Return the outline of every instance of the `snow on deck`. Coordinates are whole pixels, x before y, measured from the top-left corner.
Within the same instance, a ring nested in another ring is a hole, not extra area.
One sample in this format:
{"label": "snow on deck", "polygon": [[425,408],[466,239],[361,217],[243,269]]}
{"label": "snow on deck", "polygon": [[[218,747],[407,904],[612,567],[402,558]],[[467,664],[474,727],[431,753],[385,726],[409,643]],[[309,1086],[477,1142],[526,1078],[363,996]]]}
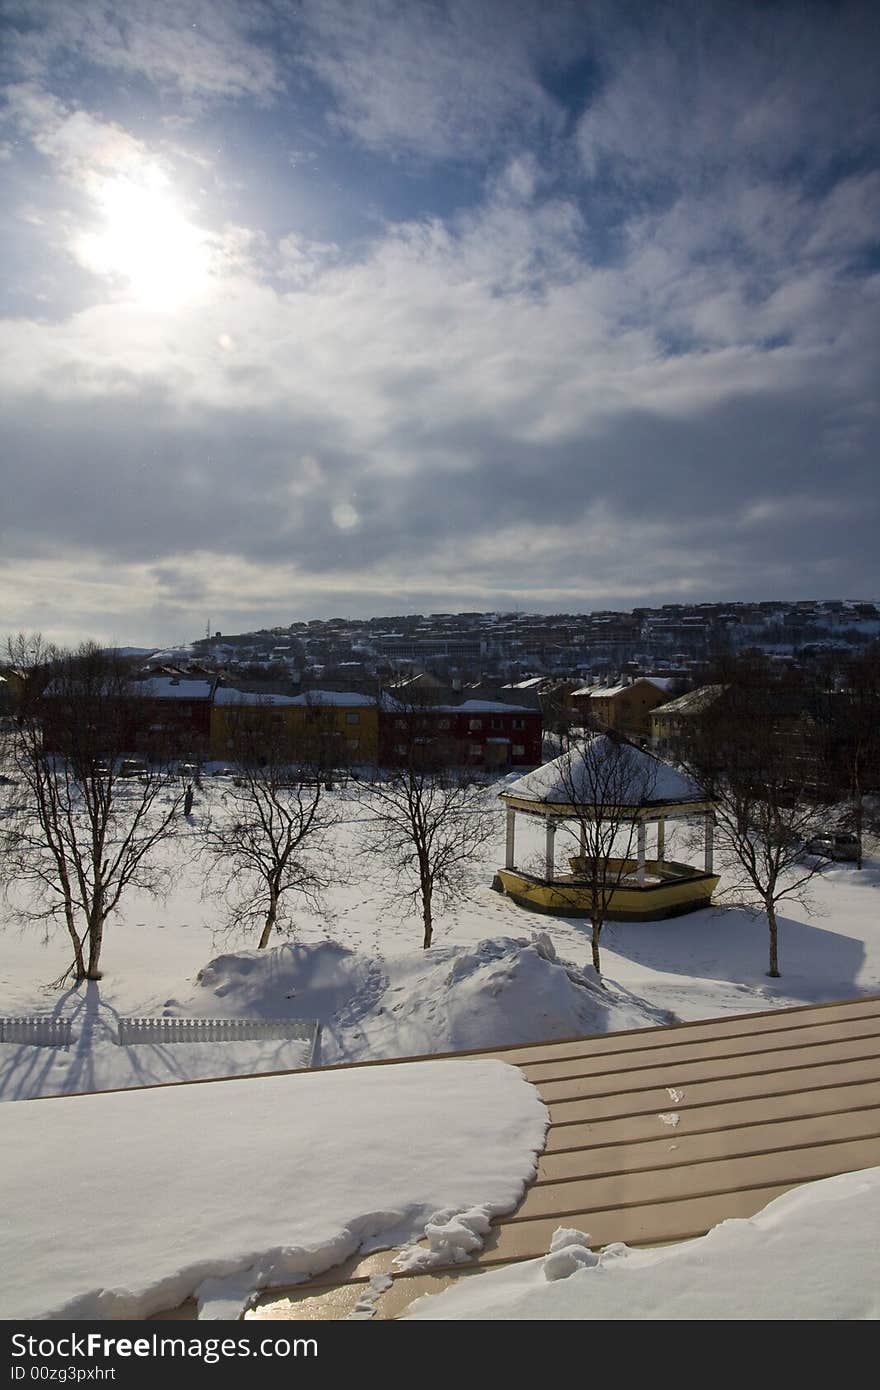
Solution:
{"label": "snow on deck", "polygon": [[4,1142],[0,1156],[1,1318],[142,1318],[197,1294],[207,1316],[233,1316],[255,1289],[314,1275],[358,1252],[418,1238],[439,1211],[449,1228],[448,1252],[474,1250],[493,1216],[513,1208],[534,1170],[546,1126],[546,1109],[518,1069],[490,1058],[275,1076],[19,1102],[4,1108]]}
{"label": "snow on deck", "polygon": [[[880,1165],[880,996],[837,1004],[806,1007],[496,1051],[491,1055],[517,1064],[550,1108],[550,1126],[535,1182],[514,1214],[497,1222],[473,1264],[475,1272],[546,1257],[559,1227],[587,1233],[581,1251],[621,1243],[642,1247],[690,1240],[731,1219],[751,1218],[794,1187]],[[391,1269],[393,1285],[376,1303],[379,1317],[396,1316],[421,1294],[440,1291],[450,1278],[395,1270],[391,1255],[366,1261],[348,1271],[348,1288],[333,1291],[336,1307],[353,1306],[368,1279]],[[251,1316],[299,1317],[298,1300],[307,1297],[314,1317],[322,1280],[281,1302],[266,1298]]]}

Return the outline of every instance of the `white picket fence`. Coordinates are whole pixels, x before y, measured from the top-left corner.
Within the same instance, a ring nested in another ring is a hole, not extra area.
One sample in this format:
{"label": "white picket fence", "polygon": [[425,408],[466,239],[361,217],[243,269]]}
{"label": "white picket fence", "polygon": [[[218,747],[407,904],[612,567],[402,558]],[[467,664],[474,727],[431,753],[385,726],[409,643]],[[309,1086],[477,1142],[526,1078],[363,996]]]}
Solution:
{"label": "white picket fence", "polygon": [[127,1017],[119,1019],[119,1043],[124,1046],[145,1043],[168,1043],[246,1041],[269,1039],[282,1040],[302,1040],[310,1043],[308,1066],[316,1055],[321,1024],[313,1020],[266,1019],[248,1018],[226,1019],[165,1017],[147,1017]]}
{"label": "white picket fence", "polygon": [[0,1017],[0,1042],[26,1044],[42,1046],[66,1046],[70,1044],[72,1023],[70,1019],[48,1015],[36,1016]]}

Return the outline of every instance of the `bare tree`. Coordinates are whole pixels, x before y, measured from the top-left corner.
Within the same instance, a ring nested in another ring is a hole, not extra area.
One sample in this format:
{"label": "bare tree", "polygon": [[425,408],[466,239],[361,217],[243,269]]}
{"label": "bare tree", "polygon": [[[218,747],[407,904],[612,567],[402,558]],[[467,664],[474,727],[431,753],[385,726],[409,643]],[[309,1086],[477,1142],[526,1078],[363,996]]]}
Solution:
{"label": "bare tree", "polygon": [[3,822],[4,872],[28,892],[28,905],[17,909],[27,920],[63,920],[70,939],[74,959],[65,977],[99,979],[105,925],[128,889],[134,886],[156,895],[162,894],[170,873],[155,856],[159,845],[174,833],[182,795],[157,747],[151,760],[138,763],[135,776],[126,776],[125,754],[133,752],[138,728],[136,687],[132,686],[127,665],[116,653],[87,642],[71,653],[51,648],[38,636],[19,635],[8,643],[9,664],[18,672],[21,687],[8,740],[8,759],[16,786]]}
{"label": "bare tree", "polygon": [[423,926],[423,949],[429,948],[433,938],[435,908],[460,899],[469,891],[481,852],[495,827],[496,817],[483,777],[456,763],[462,753],[444,732],[438,713],[425,704],[396,702],[391,722],[393,742],[385,757],[388,765],[378,771],[373,781],[360,785],[359,798],[365,814],[361,827],[363,854],[380,867],[388,897],[397,903],[419,908]]}
{"label": "bare tree", "polygon": [[632,856],[638,833],[638,809],[651,801],[657,781],[658,760],[613,732],[591,733],[580,738],[555,761],[560,791],[573,812],[567,823],[576,825],[580,850],[577,858],[578,898],[586,887],[590,912],[592,964],[601,975],[600,938],[614,893],[632,873]]}
{"label": "bare tree", "polygon": [[224,901],[229,929],[259,929],[258,948],[266,948],[274,931],[289,930],[291,901],[303,900],[314,909],[320,905],[322,893],[340,874],[334,863],[330,833],[340,818],[340,802],[331,795],[333,778],[341,772],[337,742],[320,707],[306,708],[304,726],[292,728],[270,700],[257,700],[238,708],[231,720],[231,762],[235,770],[234,782],[223,794],[205,828],[200,852],[206,863],[207,891]]}
{"label": "bare tree", "polygon": [[780,901],[792,900],[808,906],[810,883],[828,862],[804,853],[805,844],[823,828],[823,809],[817,798],[818,734],[805,711],[801,691],[777,689],[752,676],[742,683],[734,679],[720,698],[688,722],[677,738],[676,757],[715,804],[715,819],[722,847],[727,849],[738,876],[724,891],[745,902],[759,902],[766,916],[769,936],[769,977],[780,976],[777,911]]}

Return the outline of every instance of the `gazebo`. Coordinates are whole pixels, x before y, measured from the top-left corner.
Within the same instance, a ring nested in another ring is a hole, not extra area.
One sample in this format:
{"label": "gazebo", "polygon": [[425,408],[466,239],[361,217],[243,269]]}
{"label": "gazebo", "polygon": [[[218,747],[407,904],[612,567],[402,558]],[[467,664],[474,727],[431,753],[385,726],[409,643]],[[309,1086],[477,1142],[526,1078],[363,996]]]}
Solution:
{"label": "gazebo", "polygon": [[[635,859],[608,859],[606,867],[613,882],[604,916],[611,920],[655,920],[679,915],[708,905],[720,878],[713,871],[713,805],[690,778],[669,764],[632,744],[606,734],[597,736],[508,785],[500,795],[507,808],[505,867],[497,872],[493,885],[524,907],[543,912],[589,916],[592,876],[588,877],[586,822],[607,820],[635,828],[637,850]],[[665,831],[667,821],[701,816],[704,827],[704,865],[702,869],[665,858]],[[516,823],[518,814],[545,820],[544,872],[540,876],[516,867]],[[569,859],[569,872],[556,872],[555,836],[560,825],[573,820],[580,825],[580,855]],[[648,858],[648,825],[657,825],[654,857]],[[602,773],[607,762],[612,775],[603,780]],[[609,787],[613,787],[613,803],[609,801]]]}

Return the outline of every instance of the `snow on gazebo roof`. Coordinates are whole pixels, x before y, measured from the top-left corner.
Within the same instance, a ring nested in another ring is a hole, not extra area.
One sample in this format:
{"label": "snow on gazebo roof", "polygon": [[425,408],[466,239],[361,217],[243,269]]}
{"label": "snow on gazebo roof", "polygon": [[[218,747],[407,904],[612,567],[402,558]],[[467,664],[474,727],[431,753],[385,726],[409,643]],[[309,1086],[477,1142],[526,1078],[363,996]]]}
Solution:
{"label": "snow on gazebo roof", "polygon": [[[532,803],[536,810],[581,804],[590,805],[596,801],[597,769],[603,758],[617,758],[621,749],[626,761],[621,766],[620,807],[672,806],[706,802],[705,795],[694,781],[671,765],[630,743],[603,734],[593,736],[588,743],[589,753],[585,757],[585,745],[575,747],[506,786],[500,795],[504,800]],[[614,784],[609,781],[607,791]]]}

